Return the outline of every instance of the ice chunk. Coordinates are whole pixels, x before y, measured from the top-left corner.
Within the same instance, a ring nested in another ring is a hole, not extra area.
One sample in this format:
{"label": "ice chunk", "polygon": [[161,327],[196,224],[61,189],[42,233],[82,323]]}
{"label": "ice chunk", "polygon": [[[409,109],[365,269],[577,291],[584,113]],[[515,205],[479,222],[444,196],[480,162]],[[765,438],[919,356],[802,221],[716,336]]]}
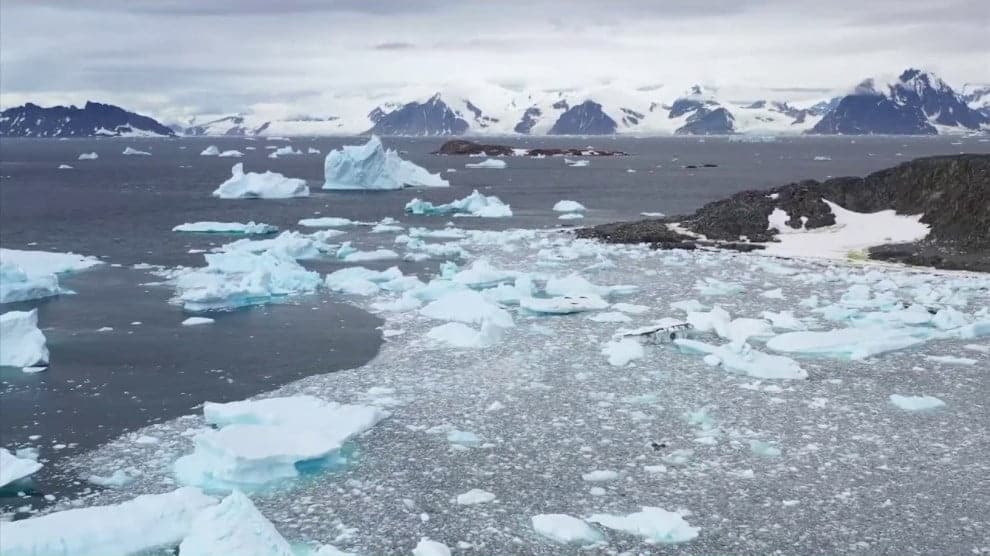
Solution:
{"label": "ice chunk", "polygon": [[307,227],[324,227],[331,228],[370,224],[369,223],[354,221],[346,218],[334,217],[321,217],[317,218],[300,219],[298,224]]}
{"label": "ice chunk", "polygon": [[238,158],[243,157],[243,152],[236,150],[225,150],[227,151],[220,152],[217,156],[221,158]]}
{"label": "ice chunk", "polygon": [[639,536],[650,542],[669,544],[689,541],[697,537],[699,528],[690,526],[681,515],[675,512],[670,512],[657,507],[644,506],[641,511],[623,516],[608,514],[593,514],[588,521],[598,523],[608,528]]}
{"label": "ice chunk", "polygon": [[202,156],[218,156],[220,153],[219,148],[214,145],[210,145],[199,154]]}
{"label": "ice chunk", "polygon": [[202,221],[201,222],[187,223],[175,226],[172,230],[178,232],[207,233],[232,234],[257,235],[264,235],[278,232],[278,228],[272,225],[251,221],[247,223]]}
{"label": "ice chunk", "polygon": [[287,145],[276,149],[267,156],[270,158],[278,158],[284,156],[303,155],[302,151],[294,149],[291,145]]}
{"label": "ice chunk", "polygon": [[[41,469],[43,465],[35,460],[24,457],[19,457],[13,454],[4,448],[0,448],[0,489],[29,476]],[[0,547],[4,544],[0,538]],[[6,550],[1,553],[6,554]]]}
{"label": "ice chunk", "polygon": [[272,199],[302,197],[309,197],[309,190],[304,179],[288,178],[281,174],[269,171],[262,173],[243,173],[243,163],[238,163],[232,167],[232,177],[225,181],[213,192],[213,196],[223,199]]}
{"label": "ice chunk", "polygon": [[6,263],[14,265],[30,276],[68,273],[81,271],[103,263],[97,258],[69,253],[23,250],[0,248],[0,260]]}
{"label": "ice chunk", "polygon": [[324,165],[325,183],[322,189],[339,190],[371,189],[376,190],[396,190],[407,186],[446,187],[450,184],[438,174],[433,174],[411,162],[401,159],[396,151],[390,149],[386,150],[377,136],[372,136],[364,146],[344,146],[327,154]]}
{"label": "ice chunk", "polygon": [[507,165],[504,160],[494,159],[489,158],[483,161],[476,163],[469,163],[465,164],[465,168],[486,169],[504,169]]}
{"label": "ice chunk", "polygon": [[469,267],[454,274],[452,278],[453,282],[475,289],[480,289],[493,287],[503,283],[512,282],[520,276],[520,272],[503,270],[494,268],[487,259],[482,258],[474,261]]}
{"label": "ice chunk", "polygon": [[49,353],[44,335],[37,325],[37,308],[29,311],[10,311],[0,315],[0,341],[2,345],[0,352],[0,366],[27,367],[48,365]]}
{"label": "ice chunk", "polygon": [[205,317],[190,317],[184,320],[180,323],[184,326],[195,326],[208,324],[212,324],[216,321],[214,319]]}
{"label": "ice chunk", "polygon": [[566,296],[573,296],[590,294],[606,298],[617,295],[628,295],[636,292],[638,288],[632,285],[600,286],[593,284],[576,272],[562,278],[552,277],[548,279],[544,289],[547,295]]}
{"label": "ice chunk", "polygon": [[472,489],[467,492],[459,495],[456,498],[457,504],[464,505],[474,505],[481,504],[493,501],[497,497],[493,493],[478,489]]}
{"label": "ice chunk", "polygon": [[320,464],[338,453],[344,442],[372,427],[388,414],[373,406],[341,405],[310,396],[299,396],[250,400],[220,404],[208,402],[204,405],[204,417],[208,423],[220,426],[219,430],[206,430],[194,437],[194,452],[175,461],[174,468],[180,483],[219,490],[258,486],[299,476],[299,464]]}
{"label": "ice chunk", "polygon": [[61,164],[56,168],[59,169],[74,169],[73,166],[66,164]]}
{"label": "ice chunk", "polygon": [[612,305],[612,309],[613,308],[624,313],[632,314],[636,315],[646,313],[651,309],[647,306],[620,302]]}
{"label": "ice chunk", "polygon": [[309,147],[307,150],[307,154],[321,154],[321,152],[320,150],[313,147]]}
{"label": "ice chunk", "polygon": [[803,330],[807,329],[807,325],[799,319],[795,317],[791,311],[782,311],[778,313],[770,311],[763,311],[762,316],[767,319],[772,323],[772,327],[776,329],[789,330]]}
{"label": "ice chunk", "polygon": [[589,482],[603,482],[612,481],[618,479],[619,475],[617,472],[610,470],[596,470],[582,475],[582,480]]}
{"label": "ice chunk", "polygon": [[422,537],[412,552],[413,556],[451,556],[451,551],[445,544]]}
{"label": "ice chunk", "polygon": [[558,216],[558,220],[570,220],[583,219],[583,215],[579,213],[565,213]]}
{"label": "ice chunk", "polygon": [[930,361],[933,361],[945,364],[950,364],[967,366],[971,366],[977,363],[976,359],[953,356],[944,356],[926,355],[925,358]]}
{"label": "ice chunk", "polygon": [[603,540],[602,534],[582,520],[566,514],[539,514],[531,518],[532,526],[537,533],[549,539],[559,543],[591,544]]}
{"label": "ice chunk", "polygon": [[565,165],[571,167],[586,167],[590,165],[590,161],[586,159],[569,159],[565,157],[564,160]]}
{"label": "ice chunk", "polygon": [[581,312],[602,310],[609,307],[609,303],[596,294],[566,296],[543,298],[529,297],[518,300],[520,307],[534,313],[549,314],[571,314]]}
{"label": "ice chunk", "polygon": [[334,291],[355,295],[372,295],[378,292],[380,288],[379,284],[403,278],[401,271],[396,267],[391,267],[384,271],[376,271],[361,267],[348,267],[326,275],[324,282],[327,288]]}
{"label": "ice chunk", "polygon": [[94,160],[98,159],[98,154],[95,152],[91,152],[89,153],[85,153],[81,154],[78,156],[78,160]]}
{"label": "ice chunk", "polygon": [[133,155],[150,156],[151,152],[141,151],[128,146],[124,150],[122,153],[124,155]]}
{"label": "ice chunk", "polygon": [[378,249],[373,251],[355,251],[345,254],[342,258],[343,261],[348,262],[363,262],[383,260],[391,260],[398,259],[399,255],[395,251],[387,249]]}
{"label": "ice chunk", "polygon": [[236,490],[223,499],[220,504],[206,508],[198,514],[192,522],[188,533],[179,546],[179,553],[183,556],[211,556],[226,555],[249,556],[291,556],[295,554],[288,543],[278,532],[269,520],[262,515],[247,496]]}
{"label": "ice chunk", "polygon": [[785,298],[783,292],[782,288],[776,288],[776,289],[764,291],[760,295],[765,298],[770,299],[779,299],[781,300]]}
{"label": "ice chunk", "polygon": [[177,272],[173,280],[176,290],[174,301],[182,305],[185,309],[193,312],[230,309],[246,306],[268,303],[285,296],[313,292],[320,287],[321,281],[318,273],[306,270],[291,258],[283,254],[268,252],[257,254],[241,252],[208,254],[204,256],[208,265],[200,268],[182,269]]}
{"label": "ice chunk", "polygon": [[906,396],[895,394],[889,396],[890,402],[902,410],[913,411],[920,411],[929,410],[945,406],[943,401],[935,397],[926,395],[918,396]]}
{"label": "ice chunk", "polygon": [[514,326],[511,315],[483,295],[473,290],[456,290],[446,294],[425,306],[419,311],[421,315],[431,318],[470,324],[480,324],[487,320],[493,325],[503,328],[510,328]]}
{"label": "ice chunk", "polygon": [[586,207],[582,204],[576,201],[570,200],[561,200],[554,205],[552,210],[558,212],[578,212],[585,211]]}
{"label": "ice chunk", "polygon": [[291,259],[313,259],[322,257],[334,249],[336,245],[327,244],[326,240],[334,235],[329,231],[321,231],[306,235],[296,231],[285,231],[275,237],[260,240],[242,239],[226,244],[216,250],[231,254],[242,253],[250,253],[254,254],[269,253]]}
{"label": "ice chunk", "polygon": [[457,348],[484,348],[498,343],[504,335],[504,329],[494,324],[489,319],[483,319],[480,330],[476,330],[465,324],[458,322],[453,322],[435,327],[428,331],[427,338]]}
{"label": "ice chunk", "polygon": [[134,481],[134,477],[129,474],[125,471],[121,469],[117,469],[109,476],[90,475],[86,480],[91,483],[100,486],[113,488],[117,488],[128,485]]}
{"label": "ice chunk", "polygon": [[[709,361],[722,365],[726,370],[742,373],[752,377],[770,379],[807,379],[807,373],[795,360],[786,357],[767,354],[751,349],[749,345],[744,343],[737,348],[731,344],[720,346],[716,346],[695,340],[685,339],[677,339],[673,342],[684,351],[691,353],[698,353],[716,357]],[[706,357],[706,363],[710,358]]]}
{"label": "ice chunk", "polygon": [[643,346],[639,342],[632,338],[623,338],[617,341],[609,341],[602,350],[602,354],[606,356],[609,364],[613,366],[623,367],[635,359],[641,359],[645,354]]}
{"label": "ice chunk", "polygon": [[918,332],[897,328],[873,327],[836,329],[825,331],[802,331],[785,333],[770,339],[766,344],[767,348],[777,352],[838,357],[847,357],[851,359],[862,359],[887,352],[901,349],[922,343],[925,338],[914,335]]}
{"label": "ice chunk", "polygon": [[670,304],[671,308],[682,310],[687,313],[704,311],[705,306],[695,299],[688,300],[685,300],[674,302]]}
{"label": "ice chunk", "polygon": [[415,198],[405,205],[406,212],[418,215],[441,215],[452,214],[456,216],[470,216],[488,218],[494,218],[511,217],[513,214],[510,206],[504,203],[497,196],[486,196],[474,190],[469,196],[446,204],[435,205],[430,202]]}
{"label": "ice chunk", "polygon": [[595,322],[606,323],[616,323],[629,322],[632,320],[629,316],[622,312],[616,311],[610,311],[594,314],[589,316],[588,319]]}
{"label": "ice chunk", "polygon": [[148,553],[177,546],[187,534],[194,519],[203,510],[215,504],[216,500],[202,493],[199,489],[187,487],[163,494],[143,495],[119,504],[67,510],[29,519],[11,522],[0,522],[0,552],[5,556],[123,556]]}
{"label": "ice chunk", "polygon": [[703,280],[697,280],[694,289],[699,291],[700,295],[705,296],[711,296],[734,295],[744,292],[745,288],[741,285],[737,283],[723,281],[713,278],[708,277]]}

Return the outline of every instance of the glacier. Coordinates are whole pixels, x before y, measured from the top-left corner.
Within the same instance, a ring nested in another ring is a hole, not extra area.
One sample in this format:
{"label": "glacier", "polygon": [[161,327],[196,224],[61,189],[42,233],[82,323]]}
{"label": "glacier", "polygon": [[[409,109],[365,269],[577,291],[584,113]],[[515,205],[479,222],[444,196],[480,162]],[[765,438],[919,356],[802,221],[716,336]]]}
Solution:
{"label": "glacier", "polygon": [[3,347],[0,351],[0,366],[26,367],[47,366],[49,359],[49,353],[45,336],[37,325],[38,317],[36,308],[29,311],[9,311],[0,315],[0,337]]}
{"label": "glacier", "polygon": [[213,196],[223,199],[277,199],[309,196],[309,190],[304,179],[288,178],[281,174],[269,171],[262,173],[244,173],[242,162],[232,166],[232,176],[224,182],[213,192]]}
{"label": "glacier", "polygon": [[333,190],[394,190],[406,187],[446,187],[450,184],[438,174],[432,174],[425,169],[409,161],[401,159],[396,151],[384,147],[380,139],[373,135],[366,144],[357,146],[344,146],[327,154],[324,165],[325,181],[322,189]]}

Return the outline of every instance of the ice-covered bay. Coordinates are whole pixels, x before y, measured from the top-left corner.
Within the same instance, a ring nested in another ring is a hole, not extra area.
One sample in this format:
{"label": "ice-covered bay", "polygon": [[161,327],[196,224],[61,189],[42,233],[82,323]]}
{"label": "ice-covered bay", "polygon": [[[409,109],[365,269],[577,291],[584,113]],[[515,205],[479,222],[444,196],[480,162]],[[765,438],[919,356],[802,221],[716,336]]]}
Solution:
{"label": "ice-covered bay", "polygon": [[[382,290],[373,295],[347,298],[385,318],[389,336],[379,356],[360,369],[307,378],[275,391],[278,396],[308,394],[333,402],[382,407],[392,415],[358,438],[345,468],[296,479],[274,490],[250,495],[260,511],[289,541],[333,545],[360,554],[409,554],[423,537],[479,553],[561,554],[562,546],[534,529],[533,516],[563,514],[585,522],[603,538],[589,553],[650,550],[643,540],[682,543],[663,547],[670,553],[765,553],[777,550],[838,554],[893,550],[903,554],[958,553],[984,546],[990,500],[986,400],[988,353],[966,350],[974,365],[954,365],[926,357],[955,355],[982,338],[990,301],[990,281],[984,276],[942,274],[874,265],[861,267],[778,260],[749,254],[649,250],[643,247],[601,246],[556,233],[467,231],[460,243],[473,257],[486,258],[486,275],[531,276],[538,296],[575,282],[574,272],[599,289],[622,285],[622,304],[648,308],[626,313],[633,322],[598,322],[587,315],[536,315],[505,304],[516,325],[503,329],[499,341],[474,349],[445,348],[427,336],[439,322],[402,301],[416,292]],[[744,342],[760,352],[793,359],[808,375],[800,380],[759,379],[671,344],[644,344],[643,356],[615,367],[602,352],[619,329],[637,328],[663,317],[687,318],[687,310],[718,315],[716,304],[728,315],[695,338],[747,358]],[[86,503],[105,503],[173,488],[172,462],[194,449],[190,432],[205,425],[200,416],[191,416],[142,431],[160,439],[151,452],[129,436],[72,463],[81,474],[108,476],[116,469],[133,467],[141,472],[128,488],[95,493]],[[760,319],[764,312],[788,312],[812,331],[863,327],[865,341],[876,327],[907,330],[920,341],[856,360],[837,352],[812,356],[771,350],[765,329],[737,319]],[[890,403],[890,394],[933,395],[947,404],[937,412],[900,411]],[[464,506],[456,497],[476,489],[496,495],[489,503]],[[656,517],[636,534],[610,516]],[[681,517],[698,536],[665,533],[674,513]],[[740,285],[701,296],[696,280]],[[473,267],[445,268],[449,291],[458,291],[457,272]],[[583,478],[601,469],[615,472],[612,480],[590,483]],[[473,291],[486,292],[505,281],[474,281]],[[442,283],[419,277],[442,296]],[[780,287],[784,299],[760,295]],[[931,531],[952,528],[952,537],[932,535]]]}

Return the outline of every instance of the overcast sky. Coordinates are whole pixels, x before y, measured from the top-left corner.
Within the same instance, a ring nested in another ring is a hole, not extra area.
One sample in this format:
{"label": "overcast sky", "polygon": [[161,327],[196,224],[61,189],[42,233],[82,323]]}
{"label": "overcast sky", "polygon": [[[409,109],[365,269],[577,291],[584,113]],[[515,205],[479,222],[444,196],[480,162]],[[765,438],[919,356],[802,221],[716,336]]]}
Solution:
{"label": "overcast sky", "polygon": [[9,106],[31,100],[44,104],[102,100],[157,114],[235,112],[270,103],[297,106],[303,111],[322,105],[329,96],[378,93],[411,85],[442,86],[446,83],[490,82],[513,88],[565,89],[614,84],[646,86],[692,83],[806,89],[847,87],[868,76],[896,73],[911,65],[933,70],[955,87],[967,82],[990,82],[990,0],[663,0],[474,1],[408,0],[86,0],[1,0],[0,15],[0,105]]}

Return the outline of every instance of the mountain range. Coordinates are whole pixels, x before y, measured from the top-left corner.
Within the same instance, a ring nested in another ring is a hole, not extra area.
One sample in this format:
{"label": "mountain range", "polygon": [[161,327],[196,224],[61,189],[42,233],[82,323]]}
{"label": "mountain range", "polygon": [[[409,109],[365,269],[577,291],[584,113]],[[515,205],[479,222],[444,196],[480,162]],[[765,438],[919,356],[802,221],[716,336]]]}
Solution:
{"label": "mountain range", "polygon": [[602,89],[583,91],[512,91],[498,87],[460,91],[437,92],[423,99],[343,103],[338,114],[326,117],[301,116],[273,118],[254,113],[193,118],[167,127],[154,120],[113,106],[89,102],[81,109],[72,106],[45,108],[30,103],[0,112],[0,136],[47,137],[73,137],[107,135],[266,136],[355,135],[369,133],[387,136],[518,135],[691,135],[876,134],[929,135],[941,133],[990,131],[990,84],[967,84],[958,92],[933,73],[909,68],[889,83],[867,78],[847,94],[810,101],[792,102],[770,99],[735,101],[722,98],[718,91],[696,85],[665,102],[655,89]]}

